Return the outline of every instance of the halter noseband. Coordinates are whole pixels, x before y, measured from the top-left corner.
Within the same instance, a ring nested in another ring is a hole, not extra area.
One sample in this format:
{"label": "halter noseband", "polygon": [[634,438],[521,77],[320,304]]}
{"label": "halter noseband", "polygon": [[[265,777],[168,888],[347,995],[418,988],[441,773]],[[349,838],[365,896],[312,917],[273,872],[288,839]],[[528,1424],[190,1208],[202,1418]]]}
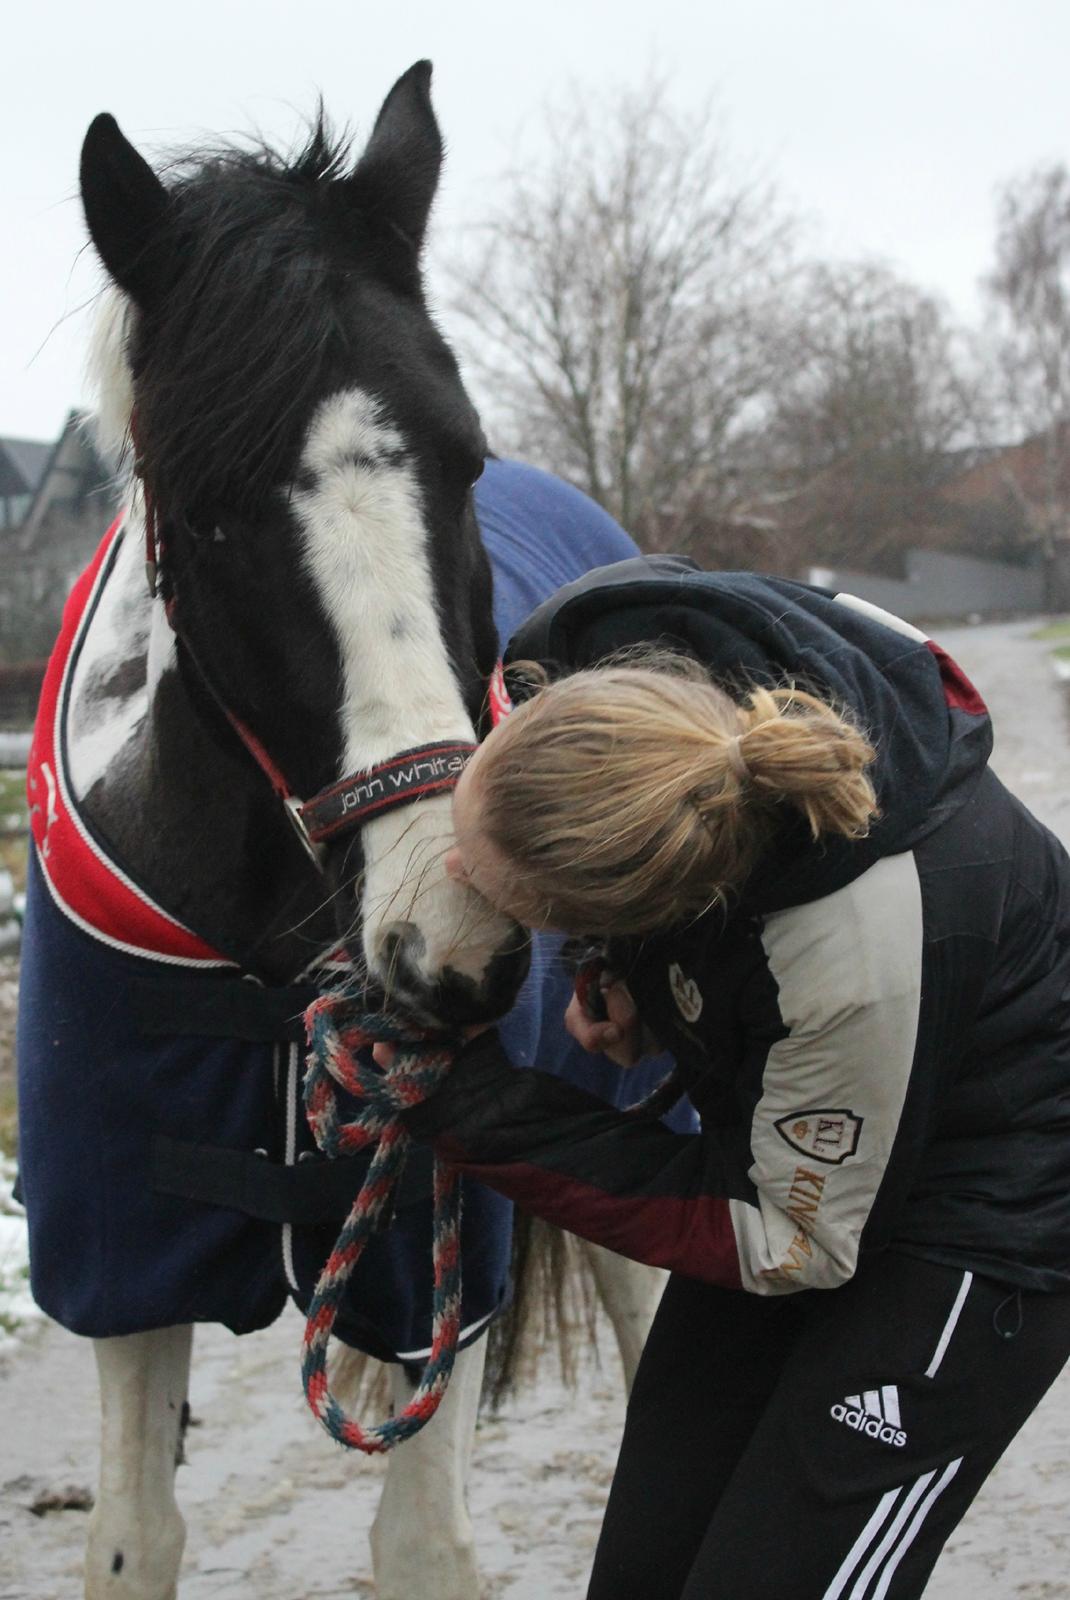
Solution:
{"label": "halter noseband", "polygon": [[[297,834],[314,864],[322,871],[320,845],[363,827],[365,822],[392,809],[453,789],[478,744],[461,740],[436,741],[402,751],[370,767],[361,769],[322,789],[305,802],[294,794],[282,771],[255,733],[229,708],[175,622],[173,591],[164,606],[168,623],[189,654],[206,689],[278,795]],[[141,483],[145,508],[146,576],[150,597],[156,598],[162,543],[158,506],[144,475],[132,422],[136,457],[134,470]],[[489,694],[491,718],[495,724],[510,706],[499,662],[492,677]]]}
{"label": "halter noseband", "polygon": [[320,845],[357,830],[376,815],[455,788],[468,761],[478,746],[470,741],[438,741],[408,749],[370,767],[359,770],[324,788],[305,802],[295,796],[280,768],[251,729],[223,702],[191,650],[190,655],[210,694],[283,803],[285,812],[314,864],[321,869]]}
{"label": "halter noseband", "polygon": [[455,787],[476,745],[466,741],[439,741],[401,752],[376,765],[349,776],[323,790],[299,807],[300,818],[313,842],[320,843],[350,829],[391,808]]}

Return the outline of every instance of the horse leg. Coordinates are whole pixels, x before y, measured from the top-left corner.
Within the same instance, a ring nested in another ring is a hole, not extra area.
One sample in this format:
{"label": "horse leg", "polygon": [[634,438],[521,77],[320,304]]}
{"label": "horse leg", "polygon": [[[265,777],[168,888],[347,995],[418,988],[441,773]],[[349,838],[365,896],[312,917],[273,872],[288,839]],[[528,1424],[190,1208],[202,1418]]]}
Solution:
{"label": "horse leg", "polygon": [[622,1362],[626,1391],[630,1393],[640,1356],[667,1277],[665,1270],[634,1262],[603,1247],[581,1240],[580,1245],[594,1279],[599,1298],[613,1326]]}
{"label": "horse leg", "polygon": [[[383,1491],[371,1532],[372,1561],[378,1600],[477,1600],[480,1588],[473,1533],[465,1499],[465,1484],[472,1451],[486,1352],[486,1338],[481,1338],[457,1355],[449,1385],[435,1416],[423,1430],[396,1448],[389,1459]],[[413,1388],[400,1365],[391,1367],[394,1408],[399,1412],[411,1399]]]}
{"label": "horse leg", "polygon": [[187,1399],[193,1327],[186,1325],[94,1341],[100,1386],[102,1422],[99,1492],[89,1523],[85,1573],[85,1600],[174,1600],[186,1529],[174,1496],[175,1470],[181,1446],[184,1407]]}

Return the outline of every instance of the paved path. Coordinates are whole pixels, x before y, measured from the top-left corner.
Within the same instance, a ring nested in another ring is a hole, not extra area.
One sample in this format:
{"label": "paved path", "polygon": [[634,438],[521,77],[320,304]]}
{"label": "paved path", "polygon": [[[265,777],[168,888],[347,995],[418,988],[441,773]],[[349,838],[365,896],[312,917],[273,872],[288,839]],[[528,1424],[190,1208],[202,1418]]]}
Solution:
{"label": "paved path", "polygon": [[[180,1594],[186,1600],[307,1600],[372,1595],[366,1541],[382,1465],[350,1460],[330,1445],[304,1411],[298,1380],[299,1321],[290,1314],[264,1335],[239,1340],[211,1327],[197,1333],[192,1400],[200,1425],[189,1434],[189,1465],[180,1472],[179,1493],[191,1529]],[[590,1367],[580,1396],[568,1397],[549,1375],[510,1414],[480,1427],[475,1453],[472,1501],[486,1579],[484,1600],[580,1600],[619,1437],[622,1405],[611,1359],[603,1371]],[[67,1511],[36,1519],[26,1507],[43,1486],[91,1485],[95,1474],[95,1385],[90,1348],[51,1326],[40,1328],[14,1356],[0,1359],[0,1600],[73,1600],[78,1595],[84,1512]],[[928,1600],[1070,1600],[1070,1373],[1057,1384],[995,1473],[947,1550],[928,1589]],[[1023,624],[943,632],[941,638],[990,700],[998,730],[996,765],[1004,779],[1070,844],[1070,743],[1063,699],[1050,676],[1044,652]]]}
{"label": "paved path", "polygon": [[[384,1463],[346,1455],[329,1441],[304,1408],[299,1377],[300,1318],[289,1312],[267,1333],[238,1339],[215,1327],[197,1330],[191,1400],[196,1423],[187,1436],[188,1465],[179,1470],[179,1498],[189,1529],[180,1600],[314,1600],[373,1596],[367,1543]],[[484,1600],[573,1600],[583,1595],[624,1413],[614,1361],[607,1357],[604,1373],[591,1365],[582,1395],[570,1395],[549,1375],[519,1405],[479,1427],[470,1505],[479,1534]],[[28,1508],[43,1489],[91,1488],[95,1479],[97,1398],[91,1347],[50,1325],[39,1330],[17,1357],[0,1364],[0,1600],[76,1600],[86,1516],[73,1509],[36,1518]]]}
{"label": "paved path", "polygon": [[958,661],[980,689],[991,711],[996,735],[993,765],[1000,777],[1070,849],[1070,686],[1058,683],[1050,666],[1048,647],[1031,638],[1038,624],[1017,623],[940,631],[939,642]]}
{"label": "paved path", "polygon": [[[1070,1372],[1068,1368],[998,1466],[945,1550],[926,1592],[927,1600],[1070,1600]],[[1001,778],[1070,849],[1070,695],[1055,682],[1045,648],[1030,637],[1036,625],[1016,624],[939,631],[939,640],[979,687],[991,710],[996,736],[993,765]]]}

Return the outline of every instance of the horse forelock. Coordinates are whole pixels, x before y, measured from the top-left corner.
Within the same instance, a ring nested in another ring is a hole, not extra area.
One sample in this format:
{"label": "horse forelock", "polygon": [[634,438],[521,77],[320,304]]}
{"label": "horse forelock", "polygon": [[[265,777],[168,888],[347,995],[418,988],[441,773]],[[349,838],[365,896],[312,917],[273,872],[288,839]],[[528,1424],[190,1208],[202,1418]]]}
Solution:
{"label": "horse forelock", "polygon": [[288,158],[264,146],[219,149],[176,160],[169,169],[171,273],[158,307],[141,311],[125,331],[137,389],[138,445],[147,479],[169,512],[193,519],[222,507],[246,516],[260,511],[269,495],[293,473],[313,406],[331,387],[331,370],[343,361],[347,342],[339,301],[353,264],[332,221],[330,193],[346,162],[348,143],[332,136],[320,115],[303,149]]}

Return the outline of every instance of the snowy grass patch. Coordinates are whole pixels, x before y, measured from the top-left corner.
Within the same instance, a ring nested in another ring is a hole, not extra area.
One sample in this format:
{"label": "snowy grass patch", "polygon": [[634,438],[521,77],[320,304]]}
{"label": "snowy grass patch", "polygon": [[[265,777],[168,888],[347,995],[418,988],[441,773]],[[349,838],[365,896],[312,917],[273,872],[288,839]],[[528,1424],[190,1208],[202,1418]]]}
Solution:
{"label": "snowy grass patch", "polygon": [[42,1314],[31,1298],[29,1284],[28,1237],[24,1211],[11,1196],[15,1177],[15,1164],[9,1157],[0,1156],[0,1353],[13,1343],[15,1335],[29,1323],[40,1319]]}
{"label": "snowy grass patch", "polygon": [[1041,642],[1070,643],[1070,617],[1061,619],[1055,619],[1038,629],[1030,635],[1030,638]]}
{"label": "snowy grass patch", "polygon": [[1051,645],[1049,655],[1056,678],[1065,683],[1070,680],[1070,617],[1053,620],[1031,634],[1031,639]]}

